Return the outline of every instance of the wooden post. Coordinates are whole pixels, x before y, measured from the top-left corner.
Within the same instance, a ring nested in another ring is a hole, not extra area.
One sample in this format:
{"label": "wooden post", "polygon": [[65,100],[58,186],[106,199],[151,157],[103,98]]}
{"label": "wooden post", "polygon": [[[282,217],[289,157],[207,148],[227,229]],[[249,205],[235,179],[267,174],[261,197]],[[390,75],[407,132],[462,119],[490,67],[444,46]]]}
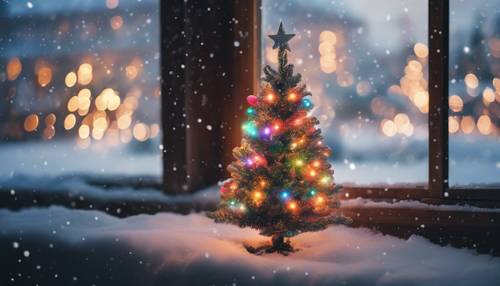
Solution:
{"label": "wooden post", "polygon": [[257,36],[257,19],[254,15],[258,9],[257,1],[235,1],[174,0],[161,2],[161,49],[163,152],[164,190],[169,193],[191,192],[215,183],[226,175],[225,166],[228,162],[232,147],[236,146],[241,136],[239,127],[243,113],[243,103],[247,94],[254,92],[256,69],[260,58],[255,58],[255,51],[258,47]]}
{"label": "wooden post", "polygon": [[428,84],[429,94],[429,186],[430,196],[436,198],[442,197],[448,188],[448,81],[449,41],[449,0],[429,0],[429,36],[429,80]]}

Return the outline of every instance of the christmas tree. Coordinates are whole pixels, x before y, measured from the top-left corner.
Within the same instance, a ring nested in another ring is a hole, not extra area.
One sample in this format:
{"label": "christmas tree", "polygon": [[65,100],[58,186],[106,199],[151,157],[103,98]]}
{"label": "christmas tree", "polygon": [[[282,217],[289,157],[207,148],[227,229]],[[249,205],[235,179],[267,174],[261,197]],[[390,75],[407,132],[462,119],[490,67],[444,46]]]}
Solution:
{"label": "christmas tree", "polygon": [[225,222],[260,230],[261,234],[272,237],[272,245],[258,248],[246,247],[250,252],[279,252],[285,254],[294,250],[287,238],[304,232],[321,230],[333,223],[346,223],[348,219],[333,213],[339,204],[334,195],[333,170],[327,160],[332,151],[322,142],[321,130],[315,127],[320,121],[308,114],[313,105],[305,85],[300,83],[302,75],[293,73],[293,65],[287,62],[288,42],[294,35],[285,33],[281,22],[277,34],[268,36],[274,41],[273,49],[278,49],[278,57],[279,67],[277,71],[268,65],[264,67],[265,76],[259,97],[252,95],[247,97],[249,106],[246,111],[249,120],[242,124],[244,137],[240,146],[232,150],[236,160],[227,167],[232,177],[221,184],[221,202],[217,210],[209,214],[217,222]]}

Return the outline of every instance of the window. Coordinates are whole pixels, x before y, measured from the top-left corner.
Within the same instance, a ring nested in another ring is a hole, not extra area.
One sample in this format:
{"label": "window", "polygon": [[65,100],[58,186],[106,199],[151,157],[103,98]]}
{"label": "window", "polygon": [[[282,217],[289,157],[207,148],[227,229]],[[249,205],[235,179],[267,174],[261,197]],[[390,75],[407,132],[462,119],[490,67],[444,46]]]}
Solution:
{"label": "window", "polygon": [[[309,83],[313,93],[326,97],[326,110],[318,110],[323,123],[334,117],[326,134],[333,149],[340,147],[334,160],[338,178],[344,185],[344,192],[362,196],[394,198],[481,199],[497,200],[499,195],[494,193],[498,187],[500,146],[498,136],[499,117],[498,92],[498,16],[494,7],[498,6],[498,0],[483,1],[480,5],[457,0],[449,1],[387,1],[388,5],[381,6],[370,1],[333,2],[329,1],[281,1],[263,0],[263,31],[267,31],[280,20],[288,21],[290,29],[301,38],[302,43],[296,44],[293,58],[298,69]],[[376,114],[367,99],[379,96],[396,107],[396,115],[405,114],[414,127],[410,137],[398,128],[395,117]],[[377,130],[371,143],[351,135],[341,128],[364,119],[364,130]],[[377,29],[383,28],[388,35],[394,26],[403,28],[403,36],[396,41],[401,47],[396,51],[386,48],[391,42],[387,35],[377,36]],[[363,57],[355,57],[347,70],[354,77],[347,82],[338,67],[343,58],[342,49],[353,55],[365,51]],[[420,78],[428,96],[405,94],[404,85],[416,77]],[[321,47],[321,32],[341,35],[339,44]],[[407,100],[394,105],[391,95],[398,92],[407,96]],[[374,154],[382,155],[387,165],[395,168],[386,168],[371,159]],[[263,42],[263,62],[269,61],[272,50]],[[384,81],[370,74],[384,63],[387,69],[377,73],[384,75]],[[369,184],[364,187],[352,187],[344,181]],[[365,143],[365,147],[352,152],[358,140]],[[343,117],[341,113],[346,107],[356,111]],[[398,157],[398,152],[408,145],[414,147]],[[403,176],[395,180],[391,178],[394,169]],[[427,188],[418,188],[420,181],[428,182]],[[408,74],[415,67],[423,73]],[[409,138],[396,142],[399,134]],[[378,49],[390,55],[377,54]],[[334,58],[336,66],[327,63]],[[387,183],[381,189],[377,182]],[[458,17],[466,26],[458,25]],[[335,113],[335,104],[342,109]],[[416,108],[422,113],[407,111]],[[369,92],[364,95],[365,87],[370,87]],[[399,15],[401,20],[398,24],[394,24]],[[371,5],[378,5],[372,9],[365,9]],[[363,59],[370,59],[363,67]],[[384,138],[377,145],[377,138]],[[392,182],[407,183],[391,185]],[[333,111],[327,108],[333,105]]]}
{"label": "window", "polygon": [[449,125],[450,139],[449,143],[450,159],[450,186],[454,187],[491,188],[500,188],[500,45],[500,17],[498,11],[500,0],[489,0],[476,2],[453,0],[450,3],[450,67],[449,102],[450,108]]}
{"label": "window", "polygon": [[332,157],[337,183],[363,185],[383,185],[406,184],[410,186],[425,186],[428,179],[428,127],[429,95],[427,87],[428,71],[428,59],[427,26],[428,8],[427,1],[413,0],[409,1],[387,0],[382,4],[370,0],[349,1],[336,1],[320,0],[312,1],[296,0],[288,1],[262,0],[262,63],[275,65],[276,55],[266,35],[274,33],[281,20],[288,32],[297,34],[291,43],[292,51],[290,58],[312,92],[316,108],[313,112],[320,120],[323,133],[328,144],[334,151]]}
{"label": "window", "polygon": [[159,40],[159,0],[134,1],[128,0],[49,1],[34,0],[30,1],[0,1],[0,48],[0,88],[2,95],[0,106],[0,157],[4,160],[0,172],[2,179],[20,174],[52,175],[83,173],[142,175],[146,174],[161,175],[160,129]]}

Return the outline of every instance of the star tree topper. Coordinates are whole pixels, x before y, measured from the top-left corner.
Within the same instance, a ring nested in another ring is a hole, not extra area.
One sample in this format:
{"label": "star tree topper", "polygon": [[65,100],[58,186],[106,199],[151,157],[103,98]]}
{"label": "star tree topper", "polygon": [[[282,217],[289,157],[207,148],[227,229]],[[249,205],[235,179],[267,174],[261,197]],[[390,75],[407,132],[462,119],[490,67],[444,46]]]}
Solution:
{"label": "star tree topper", "polygon": [[288,45],[288,41],[293,38],[296,34],[285,34],[285,32],[283,28],[282,22],[280,22],[278,33],[275,35],[269,35],[270,38],[274,41],[273,48],[273,49],[280,48],[287,49],[285,50],[291,51]]}

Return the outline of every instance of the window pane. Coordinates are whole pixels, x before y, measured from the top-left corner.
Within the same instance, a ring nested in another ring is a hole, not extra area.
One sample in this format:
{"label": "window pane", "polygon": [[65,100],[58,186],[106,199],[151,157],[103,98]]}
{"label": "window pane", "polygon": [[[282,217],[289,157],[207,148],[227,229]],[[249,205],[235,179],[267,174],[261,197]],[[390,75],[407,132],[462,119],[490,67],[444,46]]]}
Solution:
{"label": "window pane", "polygon": [[415,0],[386,0],[382,1],[362,0],[339,1],[321,0],[293,0],[289,1],[263,0],[262,63],[276,65],[276,56],[267,35],[275,33],[280,21],[284,22],[285,31],[298,34],[290,43],[292,51],[290,58],[312,92],[316,108],[312,111],[320,120],[323,133],[334,154],[332,158],[338,183],[375,184],[399,183],[426,184],[428,176],[428,138],[427,115],[428,111],[427,72],[428,59],[427,36],[427,1]]}
{"label": "window pane", "polygon": [[450,137],[450,186],[471,185],[485,187],[500,187],[500,181],[500,80],[500,0],[469,1],[457,0],[451,0],[450,5],[450,95],[449,99],[450,105],[449,127]]}
{"label": "window pane", "polygon": [[0,157],[3,161],[0,168],[0,178],[8,178],[19,174],[52,175],[78,172],[108,174],[131,174],[140,173],[161,174],[161,156],[158,148],[160,135],[159,122],[159,57],[158,0],[118,0],[54,1],[32,0],[28,1],[0,1],[0,97]]}

